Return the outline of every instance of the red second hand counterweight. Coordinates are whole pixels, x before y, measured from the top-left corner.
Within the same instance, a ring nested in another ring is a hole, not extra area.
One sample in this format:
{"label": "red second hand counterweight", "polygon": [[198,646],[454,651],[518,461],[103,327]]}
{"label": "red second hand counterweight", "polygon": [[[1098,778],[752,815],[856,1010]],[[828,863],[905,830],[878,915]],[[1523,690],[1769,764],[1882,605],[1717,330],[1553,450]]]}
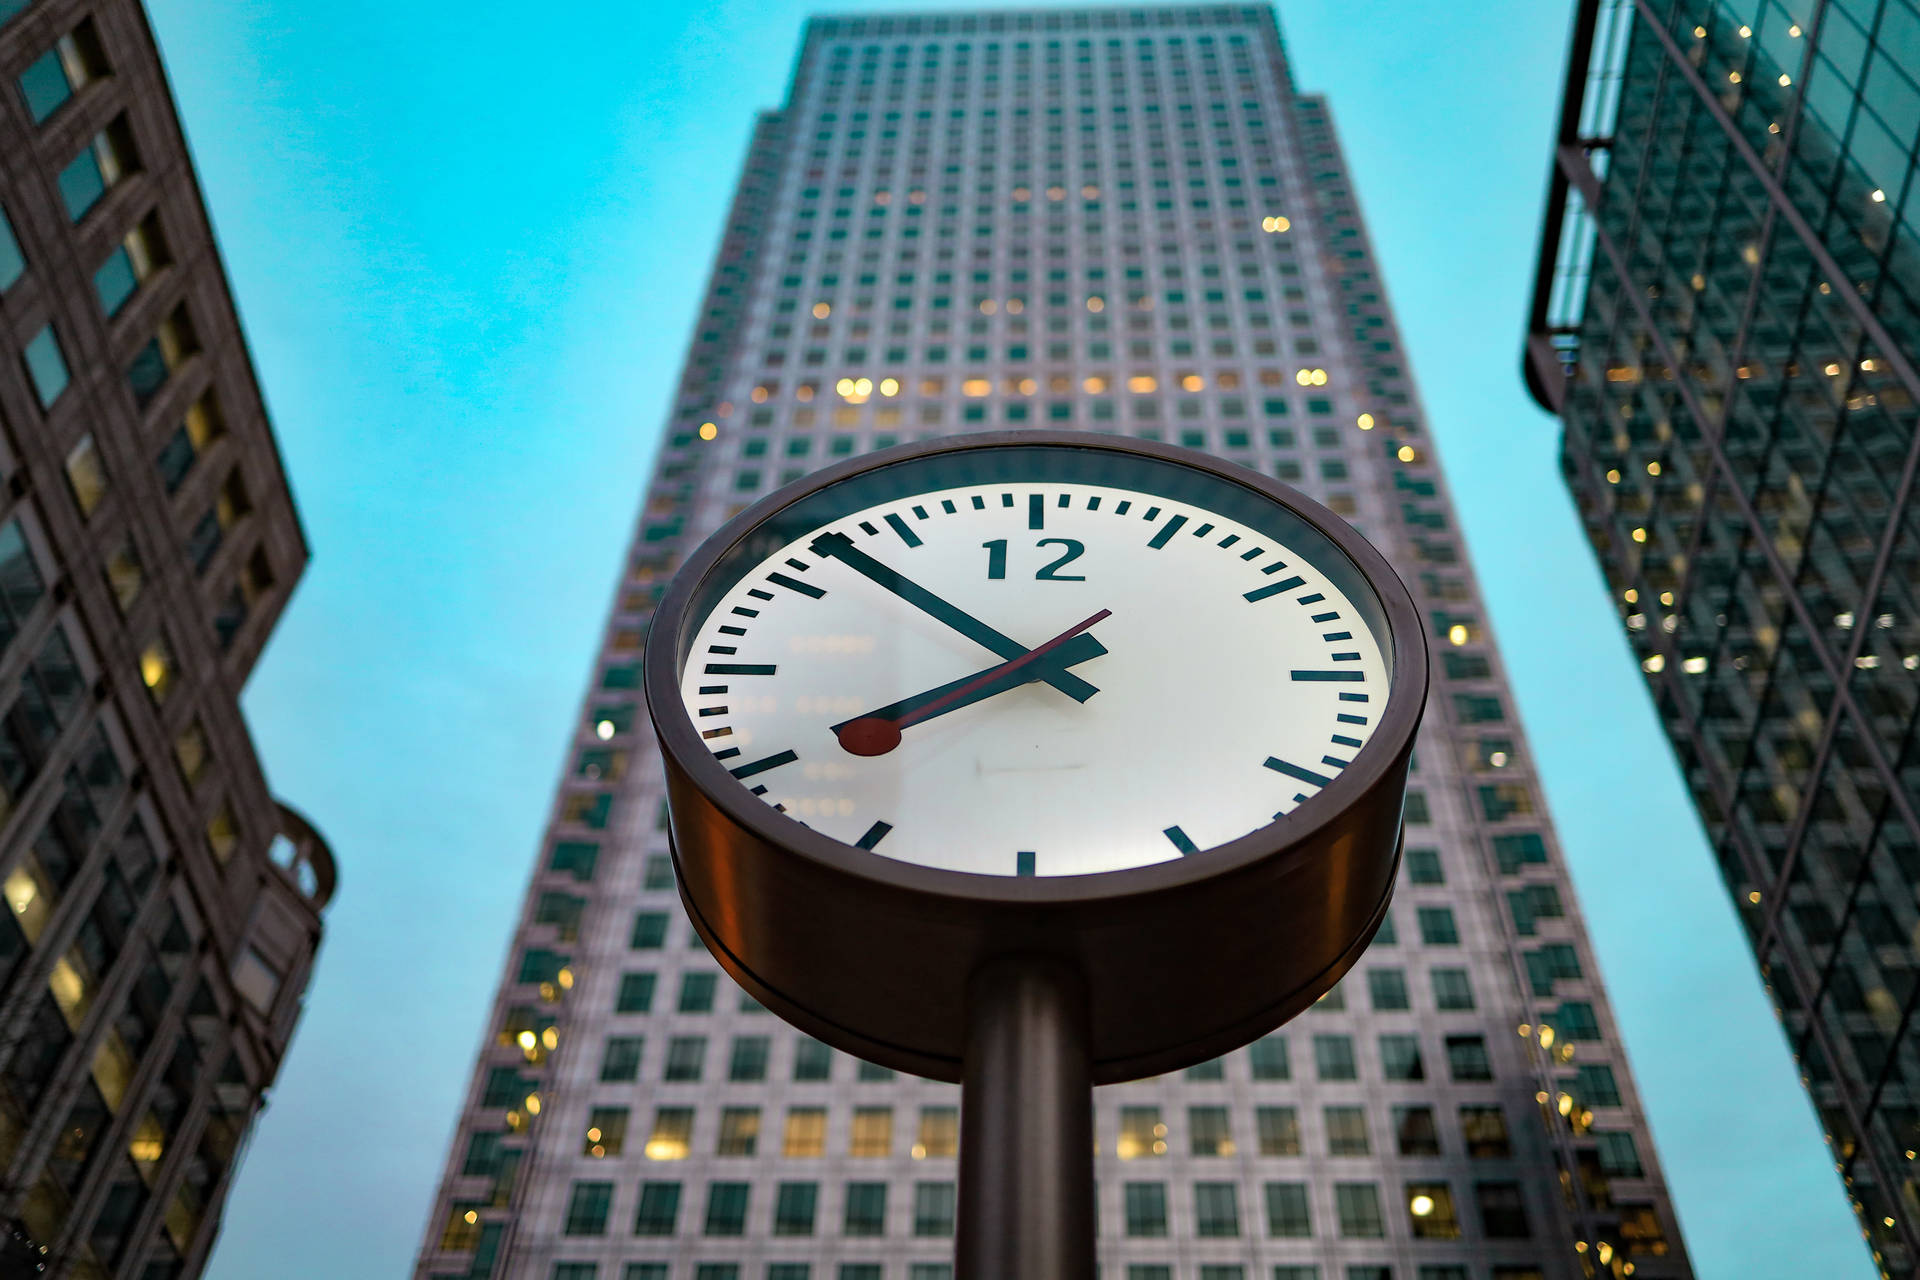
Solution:
{"label": "red second hand counterweight", "polygon": [[884,755],[900,743],[902,728],[937,715],[945,708],[981,687],[1039,659],[1070,639],[1087,630],[1111,614],[1111,610],[1102,610],[1029,651],[981,673],[972,680],[941,697],[895,719],[870,716],[848,721],[836,731],[840,744],[849,753],[862,756]]}

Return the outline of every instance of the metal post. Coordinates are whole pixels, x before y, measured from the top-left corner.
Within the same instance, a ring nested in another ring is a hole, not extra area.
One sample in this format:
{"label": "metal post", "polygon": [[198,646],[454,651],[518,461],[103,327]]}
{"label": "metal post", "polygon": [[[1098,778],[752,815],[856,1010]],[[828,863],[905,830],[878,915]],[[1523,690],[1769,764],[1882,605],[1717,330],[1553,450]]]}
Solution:
{"label": "metal post", "polygon": [[1077,972],[1039,957],[1025,957],[997,963],[975,974],[968,986],[968,1036],[964,1052],[956,1250],[958,1280],[1093,1280],[1095,1273],[1091,1049],[1086,984]]}

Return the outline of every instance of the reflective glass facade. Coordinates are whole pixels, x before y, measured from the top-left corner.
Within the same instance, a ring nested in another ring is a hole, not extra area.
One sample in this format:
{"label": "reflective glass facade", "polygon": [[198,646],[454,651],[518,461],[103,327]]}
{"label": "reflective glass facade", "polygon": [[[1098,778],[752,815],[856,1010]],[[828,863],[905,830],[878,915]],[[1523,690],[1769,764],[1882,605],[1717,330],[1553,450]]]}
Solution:
{"label": "reflective glass facade", "polygon": [[146,17],[133,0],[0,0],[0,764],[0,1276],[181,1280],[201,1274],[247,1134],[288,1048],[317,950],[335,869],[321,838],[268,791],[237,699],[308,555]]}
{"label": "reflective glass facade", "polygon": [[952,1252],[959,1090],[859,1063],[784,1026],[737,990],[695,940],[675,897],[658,763],[638,691],[641,638],[669,576],[697,542],[747,503],[833,459],[957,431],[1049,424],[1183,443],[1294,483],[1353,520],[1399,564],[1431,629],[1437,672],[1409,802],[1406,862],[1387,929],[1338,990],[1278,1034],[1189,1071],[1096,1091],[1099,1255],[1108,1280],[1520,1280],[1691,1274],[1504,678],[1325,99],[1295,90],[1270,9],[1204,7],[821,18],[809,24],[786,106],[760,116],[514,939],[415,1269],[422,1280],[947,1280]]}
{"label": "reflective glass facade", "polygon": [[1920,927],[1920,787],[1914,730],[1920,703],[1920,523],[1913,506],[1920,343],[1920,202],[1913,159],[1920,132],[1920,10],[1905,0],[1603,0],[1581,6],[1528,354],[1529,384],[1565,421],[1563,464],[1876,1259],[1889,1275],[1909,1275],[1920,1260],[1920,1029],[1913,1020]]}

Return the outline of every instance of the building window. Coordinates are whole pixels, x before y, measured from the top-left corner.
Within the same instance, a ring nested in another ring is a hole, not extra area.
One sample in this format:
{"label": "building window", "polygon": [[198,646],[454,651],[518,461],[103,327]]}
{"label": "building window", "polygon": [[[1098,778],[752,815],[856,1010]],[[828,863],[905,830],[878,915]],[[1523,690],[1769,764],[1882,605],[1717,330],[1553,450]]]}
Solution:
{"label": "building window", "polygon": [[1595,1132],[1600,1167],[1602,1172],[1611,1177],[1644,1177],[1644,1171],[1631,1133],[1619,1131]]}
{"label": "building window", "polygon": [[714,1182],[709,1185],[703,1233],[708,1236],[739,1236],[744,1234],[750,1191],[750,1183],[730,1182]]}
{"label": "building window", "polygon": [[1286,1040],[1280,1035],[1269,1035],[1255,1042],[1248,1050],[1252,1075],[1255,1080],[1286,1080],[1290,1078],[1290,1071]]}
{"label": "building window", "polygon": [[876,1236],[884,1234],[887,1188],[885,1182],[854,1182],[846,1184],[842,1234],[849,1236]]}
{"label": "building window", "polygon": [[796,1040],[793,1079],[797,1082],[808,1082],[825,1081],[829,1079],[832,1060],[832,1051],[827,1045],[808,1036],[801,1036]]}
{"label": "building window", "polygon": [[1530,1237],[1530,1231],[1523,1197],[1518,1182],[1477,1182],[1475,1194],[1484,1234],[1489,1239],[1516,1239]]}
{"label": "building window", "polygon": [[616,997],[616,1013],[645,1013],[650,1011],[657,978],[654,973],[627,973],[622,975]]}
{"label": "building window", "polygon": [[1398,969],[1374,969],[1368,971],[1368,985],[1373,1009],[1380,1012],[1409,1010],[1410,1004],[1404,972]]}
{"label": "building window", "polygon": [[1327,1133],[1329,1154],[1336,1156],[1363,1156],[1369,1154],[1370,1147],[1364,1109],[1356,1106],[1331,1106],[1324,1108],[1323,1117]]}
{"label": "building window", "polygon": [[1348,1238],[1380,1238],[1384,1236],[1384,1221],[1377,1185],[1369,1183],[1335,1183],[1335,1204],[1339,1235]]}
{"label": "building window", "polygon": [[10,220],[4,210],[0,207],[0,291],[10,288],[24,274],[26,262]]}
{"label": "building window", "polygon": [[1468,972],[1464,969],[1446,968],[1436,968],[1430,973],[1437,1008],[1442,1011],[1468,1011],[1476,1008]]}
{"label": "building window", "polygon": [[595,1158],[618,1156],[622,1153],[629,1120],[629,1109],[625,1107],[597,1107],[590,1110],[588,1126],[583,1137],[583,1154]]}
{"label": "building window", "polygon": [[706,1046],[706,1038],[702,1036],[678,1036],[669,1040],[664,1073],[664,1080],[678,1082],[697,1081],[702,1079]]}
{"label": "building window", "polygon": [[1321,1080],[1352,1080],[1357,1078],[1356,1062],[1351,1038],[1344,1035],[1317,1035],[1313,1038],[1318,1075]]}
{"label": "building window", "polygon": [[1121,1108],[1119,1134],[1116,1150],[1117,1157],[1124,1160],[1162,1155],[1167,1152],[1167,1129],[1161,1118],[1160,1108],[1153,1106],[1130,1106]]}
{"label": "building window", "polygon": [[[144,410],[168,383],[173,372],[199,351],[196,335],[183,303],[163,320],[154,335],[136,355],[127,372],[128,383],[138,407]],[[223,528],[233,521],[222,519]]]}
{"label": "building window", "polygon": [[1190,1154],[1197,1156],[1230,1156],[1234,1154],[1234,1144],[1231,1138],[1228,1108],[1220,1106],[1188,1108]]}
{"label": "building window", "polygon": [[755,1154],[760,1126],[760,1110],[756,1107],[727,1107],[722,1110],[719,1140],[715,1154],[722,1156],[751,1156]]}
{"label": "building window", "polygon": [[651,1132],[644,1148],[644,1154],[649,1160],[668,1161],[687,1158],[691,1150],[695,1109],[688,1107],[663,1107],[656,1108]]}
{"label": "building window", "polygon": [[630,949],[659,949],[664,945],[669,917],[663,912],[641,912],[636,915],[630,937]]}
{"label": "building window", "polygon": [[911,1154],[913,1158],[949,1158],[957,1155],[958,1132],[958,1108],[949,1106],[921,1107],[918,1136]]}
{"label": "building window", "polygon": [[1166,1183],[1131,1182],[1124,1185],[1123,1194],[1126,1234],[1130,1237],[1166,1237],[1167,1231]]}
{"label": "building window", "polygon": [[1422,941],[1427,945],[1458,945],[1459,938],[1452,910],[1446,907],[1418,907],[1416,913]]}
{"label": "building window", "polygon": [[676,1182],[642,1182],[633,1233],[639,1236],[669,1236],[675,1233],[682,1186]]}
{"label": "building window", "polygon": [[583,1182],[577,1181],[572,1184],[569,1203],[562,1233],[571,1236],[604,1236],[613,1193],[613,1182]]}
{"label": "building window", "polygon": [[91,435],[86,435],[76,444],[65,460],[65,470],[70,492],[83,518],[90,518],[103,500],[108,490],[108,483],[104,465]]}
{"label": "building window", "polygon": [[116,315],[142,284],[169,261],[160,235],[157,216],[150,214],[124,236],[122,243],[113,250],[94,273],[94,286],[104,315],[110,318]]}
{"label": "building window", "polygon": [[783,1141],[783,1155],[790,1158],[824,1157],[827,1113],[824,1107],[795,1107],[788,1110]]}
{"label": "building window", "polygon": [[1237,1206],[1237,1184],[1229,1182],[1199,1182],[1194,1185],[1196,1220],[1196,1233],[1201,1237],[1231,1237],[1240,1234]]}
{"label": "building window", "polygon": [[855,1157],[880,1158],[891,1155],[893,1111],[888,1107],[859,1107],[854,1110],[848,1155]]}
{"label": "building window", "polygon": [[58,184],[71,221],[76,223],[126,174],[139,167],[126,119],[123,115],[94,137],[58,175]]}
{"label": "building window", "polygon": [[1394,1125],[1399,1153],[1408,1156],[1439,1156],[1441,1151],[1437,1126],[1432,1109],[1423,1105],[1394,1107]]}
{"label": "building window", "polygon": [[1410,849],[1406,854],[1409,881],[1414,884],[1427,885],[1443,884],[1444,880],[1438,851],[1433,849]]}
{"label": "building window", "polygon": [[770,1050],[770,1038],[765,1036],[740,1036],[733,1039],[730,1053],[729,1080],[736,1082],[758,1082],[765,1080]]}
{"label": "building window", "polygon": [[810,1182],[783,1182],[777,1184],[773,1228],[773,1234],[777,1236],[808,1236],[813,1234],[817,1207],[818,1184]]}
{"label": "building window", "polygon": [[1312,1235],[1307,1186],[1302,1183],[1284,1183],[1268,1182],[1264,1189],[1269,1234],[1276,1237],[1291,1238],[1304,1238]]}
{"label": "building window", "polygon": [[59,340],[52,325],[47,324],[28,342],[23,352],[24,366],[42,410],[50,408],[69,383],[68,369]]}
{"label": "building window", "polygon": [[1380,1035],[1379,1043],[1385,1079],[1397,1081],[1417,1081],[1425,1078],[1421,1051],[1417,1036],[1400,1034]]}
{"label": "building window", "polygon": [[1406,1184],[1405,1193],[1410,1230],[1416,1239],[1459,1239],[1461,1234],[1449,1186],[1442,1182]]}
{"label": "building window", "polygon": [[946,1237],[954,1235],[955,1224],[956,1188],[953,1182],[917,1182],[914,1191],[914,1235],[918,1237]]}
{"label": "building window", "polygon": [[1300,1134],[1297,1110],[1289,1106],[1261,1106],[1255,1112],[1260,1156],[1298,1156],[1301,1152]]}
{"label": "building window", "polygon": [[717,974],[710,972],[690,972],[682,975],[677,1010],[682,1013],[708,1013],[712,1011],[717,983]]}

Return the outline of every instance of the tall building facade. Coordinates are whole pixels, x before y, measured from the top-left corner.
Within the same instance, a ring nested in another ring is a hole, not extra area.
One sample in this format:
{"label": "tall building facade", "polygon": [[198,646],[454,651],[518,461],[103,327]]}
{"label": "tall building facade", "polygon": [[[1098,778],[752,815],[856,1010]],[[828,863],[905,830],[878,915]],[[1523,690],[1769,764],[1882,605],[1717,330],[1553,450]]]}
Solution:
{"label": "tall building facade", "polygon": [[267,789],[237,697],[308,555],[149,26],[135,0],[0,0],[0,542],[0,1098],[0,1275],[169,1280],[201,1274],[250,1125],[289,1045],[335,873],[325,843]]}
{"label": "tall building facade", "polygon": [[1884,1272],[1907,1277],[1920,1265],[1920,1026],[1913,1016],[1920,997],[1920,795],[1914,713],[1920,708],[1920,530],[1913,508],[1920,370],[1920,202],[1913,155],[1920,130],[1920,10],[1907,0],[1583,1],[1578,12],[1525,362],[1534,395],[1564,418],[1563,465],[1866,1236]]}
{"label": "tall building facade", "polygon": [[1521,1280],[1690,1274],[1627,1067],[1550,829],[1325,100],[1296,92],[1269,8],[1195,7],[819,18],[808,25],[786,107],[759,117],[683,375],[414,1272],[422,1280],[943,1280],[951,1274],[958,1089],[858,1063],[784,1026],[735,989],[695,939],[676,899],[656,749],[647,732],[637,664],[650,613],[681,558],[742,505],[832,459],[950,432],[1044,424],[1134,435],[1201,448],[1298,485],[1359,524],[1402,568],[1430,625],[1439,661],[1408,808],[1406,865],[1387,927],[1350,977],[1315,1009],[1258,1044],[1182,1073],[1097,1091],[1099,1255],[1111,1280]]}

